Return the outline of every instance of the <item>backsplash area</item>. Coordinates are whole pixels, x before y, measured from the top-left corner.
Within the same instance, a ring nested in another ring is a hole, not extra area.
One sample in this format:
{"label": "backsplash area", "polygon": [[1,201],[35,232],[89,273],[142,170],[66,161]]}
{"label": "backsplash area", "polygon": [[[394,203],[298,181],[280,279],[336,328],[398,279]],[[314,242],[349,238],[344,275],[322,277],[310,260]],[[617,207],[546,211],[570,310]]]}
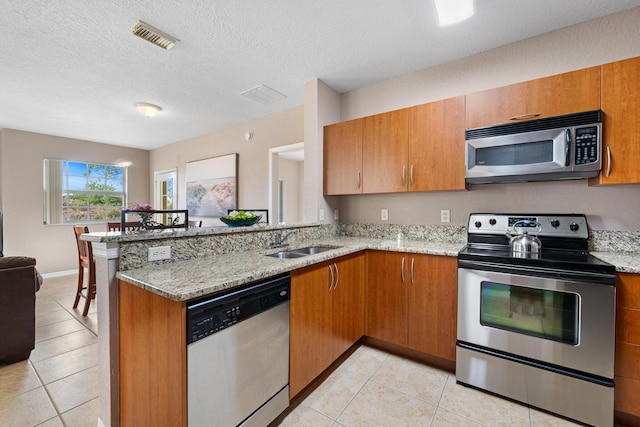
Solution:
{"label": "backsplash area", "polygon": [[421,240],[433,242],[452,243],[466,243],[466,228],[463,226],[446,226],[424,225],[381,224],[368,224],[354,223],[352,224],[340,224],[340,234],[345,236],[388,239],[396,239],[399,235],[403,238],[409,240]]}

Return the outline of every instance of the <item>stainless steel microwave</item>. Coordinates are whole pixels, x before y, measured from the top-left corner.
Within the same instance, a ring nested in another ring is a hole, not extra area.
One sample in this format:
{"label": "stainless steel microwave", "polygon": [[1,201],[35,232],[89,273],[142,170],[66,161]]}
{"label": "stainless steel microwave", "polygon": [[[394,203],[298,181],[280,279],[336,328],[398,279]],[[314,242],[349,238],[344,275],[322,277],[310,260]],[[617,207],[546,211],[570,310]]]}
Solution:
{"label": "stainless steel microwave", "polygon": [[594,177],[598,175],[602,166],[602,112],[597,110],[567,115],[507,124],[483,128],[467,129],[465,133],[465,178],[467,183],[482,183],[576,179]]}

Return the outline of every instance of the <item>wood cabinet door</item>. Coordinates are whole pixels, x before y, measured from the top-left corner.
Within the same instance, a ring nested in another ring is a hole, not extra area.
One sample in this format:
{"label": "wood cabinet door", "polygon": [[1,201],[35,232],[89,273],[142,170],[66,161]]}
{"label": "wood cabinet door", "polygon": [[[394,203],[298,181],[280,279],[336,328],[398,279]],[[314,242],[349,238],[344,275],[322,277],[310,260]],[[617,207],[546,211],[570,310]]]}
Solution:
{"label": "wood cabinet door", "polygon": [[332,290],[332,309],[333,349],[333,359],[335,360],[364,335],[365,329],[365,306],[364,279],[365,257],[364,252],[340,258],[333,263],[334,271],[334,286]]}
{"label": "wood cabinet door", "polygon": [[409,168],[408,191],[465,190],[465,139],[464,135],[465,127],[465,100],[464,95],[444,100],[416,106],[409,109]]}
{"label": "wood cabinet door", "polygon": [[640,57],[629,59],[603,65],[602,109],[604,114],[603,123],[603,166],[599,184],[636,183],[640,182],[640,167],[638,161],[640,157]]}
{"label": "wood cabinet door", "polygon": [[408,170],[408,109],[403,109],[364,118],[363,143],[363,193],[376,193],[403,192],[407,190]]}
{"label": "wood cabinet door", "polygon": [[563,115],[577,112],[595,110],[600,109],[600,84],[601,68],[598,66],[542,78],[466,95],[466,128],[474,128],[514,122],[520,120],[526,120]]}
{"label": "wood cabinet door", "polygon": [[379,251],[368,251],[367,256],[367,336],[403,346],[407,346],[407,299],[408,265],[409,255],[402,253]]}
{"label": "wood cabinet door", "polygon": [[640,417],[640,374],[640,275],[634,274],[618,274],[616,290],[617,295],[616,320],[615,381],[616,385],[615,394],[615,409],[625,413]]}
{"label": "wood cabinet door", "polygon": [[327,262],[292,271],[291,276],[290,327],[290,375],[289,382],[291,399],[295,396],[309,384],[329,366],[332,361],[332,307],[331,296],[329,288],[331,282]]}
{"label": "wood cabinet door", "polygon": [[457,319],[457,259],[453,257],[410,254],[410,279],[408,303],[408,347],[426,353],[455,362],[455,351]]}
{"label": "wood cabinet door", "polygon": [[362,137],[364,118],[324,126],[323,159],[324,164],[323,171],[323,195],[329,195],[357,194],[362,192]]}

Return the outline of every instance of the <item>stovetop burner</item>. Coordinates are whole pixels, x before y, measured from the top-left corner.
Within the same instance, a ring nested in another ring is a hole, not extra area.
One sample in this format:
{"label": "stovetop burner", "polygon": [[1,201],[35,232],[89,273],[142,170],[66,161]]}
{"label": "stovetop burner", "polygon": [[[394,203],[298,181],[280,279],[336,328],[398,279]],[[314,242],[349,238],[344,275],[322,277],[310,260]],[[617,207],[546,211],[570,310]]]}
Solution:
{"label": "stovetop burner", "polygon": [[[615,274],[615,266],[596,258],[588,252],[588,227],[586,216],[581,214],[471,214],[469,218],[468,231],[468,245],[459,254],[458,259],[473,262],[498,263],[513,266],[530,266],[536,268],[556,269],[609,274]],[[514,225],[523,221],[540,225],[530,229],[530,234],[536,234],[541,242],[541,253],[524,255],[520,254],[514,255],[510,249],[508,233],[516,234]]]}

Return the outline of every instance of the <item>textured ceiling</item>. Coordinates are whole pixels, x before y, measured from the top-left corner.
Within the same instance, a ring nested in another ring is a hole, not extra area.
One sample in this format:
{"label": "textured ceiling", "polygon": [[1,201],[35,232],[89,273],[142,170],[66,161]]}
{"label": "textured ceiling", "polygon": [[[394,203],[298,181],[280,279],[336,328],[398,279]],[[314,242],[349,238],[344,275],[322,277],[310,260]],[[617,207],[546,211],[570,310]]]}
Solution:
{"label": "textured ceiling", "polygon": [[[438,28],[432,0],[158,0],[64,1],[34,0],[24,1],[0,0],[0,128],[11,128],[132,147],[151,149],[226,127],[302,104],[304,83],[317,77],[341,93],[483,51],[640,5],[639,0],[477,0],[477,14],[469,20],[455,26]],[[181,40],[175,48],[166,51],[131,35],[129,29],[140,19]],[[255,103],[238,94],[262,83],[286,95],[286,99],[267,105]],[[156,118],[146,119],[135,110],[136,102],[151,102],[164,109]]]}

